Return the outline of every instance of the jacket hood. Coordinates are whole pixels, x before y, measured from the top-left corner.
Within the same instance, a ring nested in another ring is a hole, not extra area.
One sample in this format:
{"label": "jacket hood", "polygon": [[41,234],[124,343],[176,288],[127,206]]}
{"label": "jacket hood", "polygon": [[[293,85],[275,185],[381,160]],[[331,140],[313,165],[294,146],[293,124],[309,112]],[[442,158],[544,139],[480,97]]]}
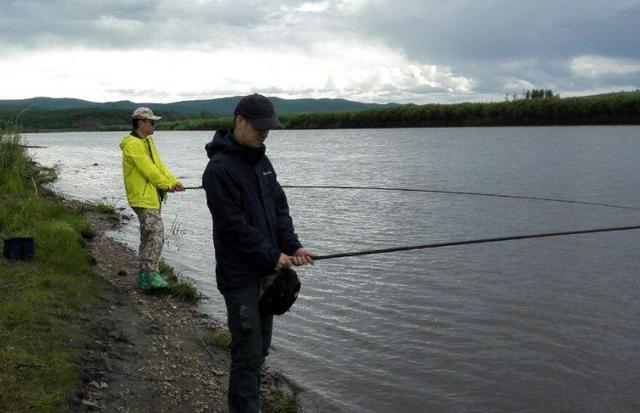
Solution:
{"label": "jacket hood", "polygon": [[124,150],[125,145],[132,139],[136,139],[134,137],[130,135],[125,135],[121,140],[119,144],[120,149],[123,150]]}
{"label": "jacket hood", "polygon": [[213,157],[215,154],[220,153],[239,152],[244,153],[248,160],[254,163],[265,154],[266,148],[264,145],[256,149],[245,146],[238,143],[233,136],[233,129],[226,130],[222,129],[216,131],[211,142],[207,143],[205,147],[206,152],[209,159]]}
{"label": "jacket hood", "polygon": [[143,139],[145,138],[140,138],[135,136],[130,133],[129,134],[124,136],[121,141],[120,140],[119,146],[121,150],[124,150],[124,146],[130,141],[136,139]]}

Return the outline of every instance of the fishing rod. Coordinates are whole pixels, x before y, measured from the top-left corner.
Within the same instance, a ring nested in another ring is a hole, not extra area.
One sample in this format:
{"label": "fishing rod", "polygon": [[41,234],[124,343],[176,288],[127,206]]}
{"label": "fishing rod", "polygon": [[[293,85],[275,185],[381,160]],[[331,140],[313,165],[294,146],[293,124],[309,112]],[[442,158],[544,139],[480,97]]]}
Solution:
{"label": "fishing rod", "polygon": [[[525,196],[475,192],[463,191],[456,191],[427,189],[405,188],[379,187],[375,186],[347,186],[325,185],[282,185],[283,188],[302,189],[331,189],[354,190],[368,190],[391,191],[417,192],[428,193],[435,193],[461,195],[466,195],[492,197],[532,200],[552,202],[566,203],[604,207],[633,210],[640,210],[640,207],[636,207],[613,204],[571,200],[554,198]],[[203,189],[202,186],[184,187],[184,190]]]}
{"label": "fishing rod", "polygon": [[[633,226],[598,228],[582,230],[528,234],[499,237],[435,243],[358,251],[348,252],[317,256],[313,260],[319,260],[396,252],[423,249],[441,248],[442,247],[489,243],[528,239],[544,238],[594,233],[624,231],[640,229],[640,225]],[[331,186],[327,185],[323,186],[301,185],[283,185],[282,188],[309,188],[332,189],[358,189],[392,191],[419,192],[454,194],[486,196],[508,198],[536,200],[578,204],[636,210],[640,210],[640,208],[620,205],[560,199],[485,193],[458,191],[433,190],[423,189],[378,187],[350,186]],[[192,187],[186,187],[183,189],[202,189],[202,186],[194,186]]]}
{"label": "fishing rod", "polygon": [[499,242],[527,239],[554,237],[582,234],[622,231],[635,230],[640,229],[640,224],[633,226],[601,228],[581,230],[518,235],[501,237],[455,241],[436,243],[380,249],[375,249],[316,256],[313,261],[328,259],[388,253],[393,252],[454,246],[475,244]]}

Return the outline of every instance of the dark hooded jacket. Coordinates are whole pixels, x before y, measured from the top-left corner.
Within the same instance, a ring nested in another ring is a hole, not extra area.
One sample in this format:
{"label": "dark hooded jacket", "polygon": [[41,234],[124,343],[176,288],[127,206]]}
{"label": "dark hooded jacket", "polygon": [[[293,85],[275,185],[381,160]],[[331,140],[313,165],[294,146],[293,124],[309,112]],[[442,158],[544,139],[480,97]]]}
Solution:
{"label": "dark hooded jacket", "polygon": [[265,152],[265,146],[255,149],[240,144],[234,139],[232,130],[218,130],[210,143],[204,147],[210,160],[203,175],[203,186],[206,192],[208,206],[213,217],[213,234],[216,262],[216,276],[218,288],[222,291],[239,289],[249,286],[259,278],[273,273],[281,252],[291,256],[297,249],[302,247],[294,230],[285,194],[277,180],[275,171]]}

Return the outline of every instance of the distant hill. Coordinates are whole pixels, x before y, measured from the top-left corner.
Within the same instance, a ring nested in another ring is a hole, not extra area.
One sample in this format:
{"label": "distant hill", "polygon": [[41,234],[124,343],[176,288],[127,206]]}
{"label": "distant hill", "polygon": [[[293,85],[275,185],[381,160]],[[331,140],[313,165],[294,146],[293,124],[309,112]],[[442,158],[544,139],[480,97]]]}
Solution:
{"label": "distant hill", "polygon": [[[236,105],[242,96],[229,97],[204,100],[195,100],[170,103],[135,102],[123,101],[100,103],[70,98],[58,98],[40,97],[16,100],[0,100],[0,110],[9,110],[13,111],[26,109],[53,110],[84,109],[124,110],[133,111],[136,107],[145,106],[152,108],[153,112],[164,113],[172,113],[186,116],[190,116],[206,112],[219,116],[231,116]],[[391,103],[385,104],[364,103],[342,99],[285,99],[274,97],[270,97],[279,114],[330,112],[335,112],[395,107],[400,105]]]}
{"label": "distant hill", "polygon": [[[630,91],[580,97],[561,98],[557,96],[498,102],[476,103],[409,105],[383,105],[367,104],[338,99],[303,99],[291,100],[272,98],[285,128],[292,129],[423,127],[502,126],[581,125],[640,125],[640,91]],[[131,126],[130,114],[135,107],[143,105],[150,107],[164,119],[157,125],[160,130],[214,130],[221,127],[230,127],[232,123],[232,111],[241,97],[231,97],[211,100],[176,102],[167,104],[137,103],[127,101],[103,103],[98,103],[72,99],[37,98],[18,101],[0,101],[0,122],[17,122],[25,132],[62,131],[128,130]]]}
{"label": "distant hill", "polygon": [[623,91],[607,93],[602,94],[590,95],[579,97],[576,99],[599,99],[622,98],[631,98],[636,99],[640,98],[640,89],[633,91]]}

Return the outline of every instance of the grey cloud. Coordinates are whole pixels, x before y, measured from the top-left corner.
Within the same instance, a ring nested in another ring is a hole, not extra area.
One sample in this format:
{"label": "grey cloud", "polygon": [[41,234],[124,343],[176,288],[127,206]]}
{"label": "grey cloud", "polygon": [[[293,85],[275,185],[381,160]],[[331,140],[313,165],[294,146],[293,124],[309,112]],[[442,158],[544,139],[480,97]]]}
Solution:
{"label": "grey cloud", "polygon": [[[328,8],[312,13],[296,11],[302,2],[294,0],[220,0],[177,2],[173,0],[142,2],[134,0],[108,0],[87,2],[80,0],[1,0],[3,5],[0,17],[0,55],[9,48],[42,49],[79,46],[91,48],[130,49],[134,48],[210,50],[249,46],[282,51],[296,49],[312,56],[317,42],[357,40],[366,44],[380,43],[402,51],[410,61],[422,64],[436,64],[450,69],[450,75],[473,79],[473,94],[484,96],[520,92],[513,89],[523,84],[563,91],[639,85],[638,73],[606,74],[594,77],[577,76],[570,68],[571,58],[583,55],[596,55],[640,60],[640,0],[545,0],[525,1],[503,0],[374,0],[362,7],[353,10],[343,7],[339,0],[327,0]],[[316,94],[347,93],[369,97],[372,89],[382,97],[401,93],[422,99],[468,99],[470,95],[454,89],[444,78],[434,86],[392,85],[382,85],[379,79],[361,79],[342,91],[337,90],[330,77],[325,87],[303,91]],[[274,88],[272,93],[295,94],[304,92]]]}
{"label": "grey cloud", "polygon": [[505,68],[486,62],[469,64],[467,70],[474,73],[474,94],[482,96],[491,96],[495,99],[506,94],[515,94],[519,95],[525,90],[531,88],[539,88],[550,89],[564,96],[572,95],[576,93],[600,90],[625,90],[636,89],[640,83],[640,72],[621,74],[609,73],[592,77],[578,75],[570,69],[570,61],[563,59],[558,60],[528,61],[525,65]]}
{"label": "grey cloud", "polygon": [[78,0],[33,0],[29,1],[10,1],[4,6],[0,22],[0,44],[15,47],[34,48],[80,46],[103,48],[126,49],[141,47],[180,47],[209,48],[215,45],[242,43],[243,39],[259,40],[262,31],[282,18],[282,6],[288,2],[264,2],[253,0],[191,2],[187,4],[170,0],[147,2],[119,0],[89,2]]}
{"label": "grey cloud", "polygon": [[[538,87],[565,89],[569,87],[587,90],[605,84],[612,86],[627,85],[636,78],[629,76],[623,80],[618,76],[604,76],[600,78],[577,78],[569,69],[570,58],[584,55],[597,55],[618,58],[640,59],[640,2],[636,0],[616,0],[605,2],[598,0],[540,0],[525,2],[506,0],[453,0],[445,2],[432,0],[408,0],[395,2],[389,1],[375,2],[352,16],[361,34],[378,39],[403,50],[410,59],[423,63],[443,65],[451,68],[453,73],[474,79],[474,93],[504,93],[507,79],[520,79]],[[526,65],[513,64],[526,61]]]}
{"label": "grey cloud", "polygon": [[123,89],[114,88],[105,90],[109,93],[125,96],[132,98],[150,96],[154,96],[158,98],[163,98],[171,96],[163,90],[155,89],[133,89],[129,88]]}
{"label": "grey cloud", "polygon": [[473,60],[500,60],[528,58],[567,57],[588,53],[622,57],[640,57],[640,1],[613,0],[606,2],[598,0],[540,0],[525,2],[506,0],[458,0],[446,1],[405,0],[399,3],[388,1],[375,3],[361,11],[357,18],[363,31],[402,48],[411,56],[434,63],[447,64],[452,61]]}
{"label": "grey cloud", "polygon": [[33,0],[21,1],[9,0],[8,4],[4,5],[0,19],[0,46],[16,48],[39,49],[78,47],[117,49],[150,48],[168,48],[198,50],[214,50],[237,46],[254,46],[272,49],[298,49],[311,50],[313,43],[319,39],[338,38],[340,34],[351,30],[339,28],[343,20],[333,18],[328,11],[320,13],[303,13],[295,11],[301,2],[293,0],[276,0],[268,2],[256,0],[218,0],[183,2],[168,0],[145,2],[130,0],[115,0],[87,2],[80,0]]}

